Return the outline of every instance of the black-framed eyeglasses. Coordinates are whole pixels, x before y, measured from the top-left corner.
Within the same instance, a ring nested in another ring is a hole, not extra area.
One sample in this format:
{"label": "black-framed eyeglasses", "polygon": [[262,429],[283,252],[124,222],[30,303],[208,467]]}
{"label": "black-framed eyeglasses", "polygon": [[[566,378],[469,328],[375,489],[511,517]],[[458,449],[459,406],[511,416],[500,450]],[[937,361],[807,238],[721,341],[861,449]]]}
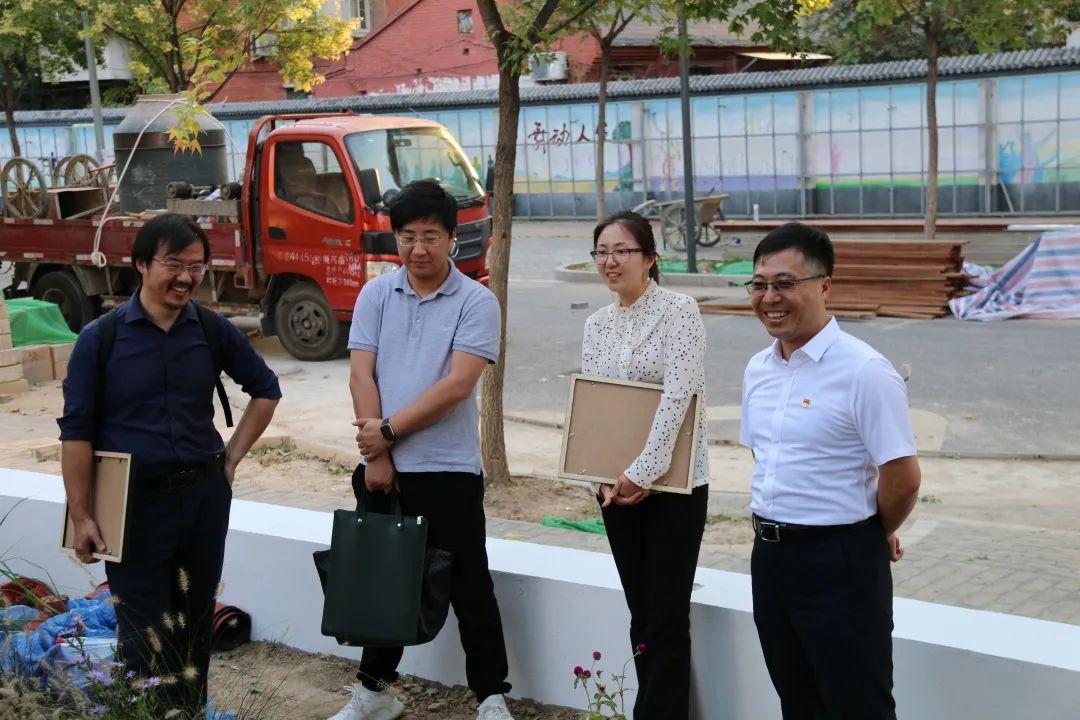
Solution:
{"label": "black-framed eyeglasses", "polygon": [[186,270],[193,275],[204,275],[209,268],[209,265],[205,263],[196,263],[188,265],[175,260],[160,260],[156,258],[152,258],[152,262],[156,262],[165,268],[170,273],[176,275],[180,275]]}
{"label": "black-framed eyeglasses", "polygon": [[640,248],[621,248],[608,252],[595,250],[590,252],[590,255],[597,264],[603,264],[610,256],[620,263],[626,261],[632,254],[645,252]]}
{"label": "black-framed eyeglasses", "polygon": [[770,282],[759,280],[751,280],[743,284],[749,294],[754,295],[763,294],[767,292],[770,285],[777,292],[782,294],[794,291],[799,284],[809,281],[823,278],[828,276],[822,274],[802,278],[783,279]]}

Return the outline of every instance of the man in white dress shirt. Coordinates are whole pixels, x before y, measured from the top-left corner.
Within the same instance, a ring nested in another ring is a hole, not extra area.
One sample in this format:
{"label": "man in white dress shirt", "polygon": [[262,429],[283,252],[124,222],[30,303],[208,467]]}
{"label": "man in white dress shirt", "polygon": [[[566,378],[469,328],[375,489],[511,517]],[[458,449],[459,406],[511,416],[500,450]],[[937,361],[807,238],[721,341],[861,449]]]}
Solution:
{"label": "man in white dress shirt", "polygon": [[751,449],[756,463],[751,486],[755,536],[751,565],[755,620],[765,660],[786,720],[893,720],[896,716],[892,690],[892,581],[889,563],[903,556],[896,533],[915,504],[921,478],[903,382],[890,363],[870,346],[841,330],[826,309],[834,258],[833,245],[824,231],[790,222],[766,235],[754,253],[754,276],[747,286],[754,311],[775,342],[749,360],[744,376],[740,442]]}

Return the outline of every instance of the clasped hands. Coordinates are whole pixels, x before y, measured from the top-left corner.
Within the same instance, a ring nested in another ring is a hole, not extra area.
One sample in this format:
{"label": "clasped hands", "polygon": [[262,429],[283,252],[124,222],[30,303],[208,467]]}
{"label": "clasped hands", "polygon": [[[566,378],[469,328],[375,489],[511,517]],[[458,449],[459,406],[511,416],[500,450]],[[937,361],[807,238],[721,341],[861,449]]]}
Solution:
{"label": "clasped hands", "polygon": [[356,435],[357,445],[366,461],[374,460],[384,454],[390,447],[392,443],[383,436],[381,431],[382,419],[358,418],[351,423],[359,429]]}

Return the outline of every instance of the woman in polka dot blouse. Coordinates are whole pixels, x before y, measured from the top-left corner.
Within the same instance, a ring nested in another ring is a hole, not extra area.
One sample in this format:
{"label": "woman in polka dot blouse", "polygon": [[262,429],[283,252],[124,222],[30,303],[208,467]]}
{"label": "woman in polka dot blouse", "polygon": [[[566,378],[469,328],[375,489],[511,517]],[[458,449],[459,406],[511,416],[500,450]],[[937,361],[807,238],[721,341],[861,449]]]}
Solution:
{"label": "woman in polka dot blouse", "polygon": [[[663,392],[645,447],[614,485],[601,485],[598,494],[611,548],[631,615],[630,642],[639,654],[635,657],[638,685],[633,718],[685,720],[689,715],[690,639],[689,614],[691,589],[706,517],[709,478],[704,393],[705,332],[695,299],[660,288],[655,239],[650,223],[634,212],[621,212],[596,225],[593,236],[596,267],[607,287],[617,295],[617,301],[597,311],[586,321],[582,350],[582,373],[663,385]],[[650,493],[650,485],[668,471],[677,435],[695,392],[701,393],[702,410],[698,432],[692,494]]]}

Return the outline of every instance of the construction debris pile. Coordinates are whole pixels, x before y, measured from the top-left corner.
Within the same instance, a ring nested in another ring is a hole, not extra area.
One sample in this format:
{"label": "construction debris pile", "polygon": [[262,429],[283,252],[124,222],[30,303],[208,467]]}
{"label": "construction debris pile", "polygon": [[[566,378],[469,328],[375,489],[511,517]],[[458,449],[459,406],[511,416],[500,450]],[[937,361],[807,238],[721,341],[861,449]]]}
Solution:
{"label": "construction debris pile", "polygon": [[[831,315],[844,318],[890,317],[928,319],[943,317],[949,314],[948,300],[971,293],[966,288],[969,277],[963,273],[962,241],[834,240],[835,260],[832,287],[827,305]],[[725,314],[752,314],[749,304],[711,301],[699,303],[702,313]]]}

